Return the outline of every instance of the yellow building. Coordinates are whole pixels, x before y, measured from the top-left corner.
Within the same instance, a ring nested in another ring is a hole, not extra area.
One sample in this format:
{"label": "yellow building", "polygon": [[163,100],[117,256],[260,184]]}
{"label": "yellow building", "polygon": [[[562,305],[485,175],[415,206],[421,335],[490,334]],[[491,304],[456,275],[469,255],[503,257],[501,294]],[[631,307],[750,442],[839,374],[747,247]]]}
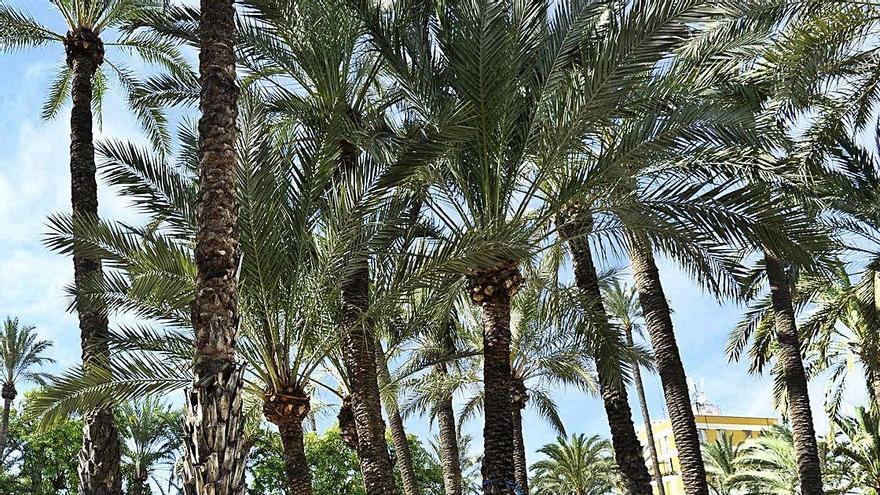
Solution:
{"label": "yellow building", "polygon": [[[697,427],[702,442],[713,443],[723,433],[731,437],[736,445],[752,437],[757,436],[777,423],[776,418],[729,416],[721,415],[719,410],[716,414],[709,414],[705,411],[695,416]],[[680,466],[670,420],[652,421],[652,427],[666,495],[684,495],[683,482],[680,473]],[[638,431],[639,438],[645,448],[645,458],[649,464],[649,470],[653,476],[653,469],[650,463],[650,454],[647,448],[646,433],[644,426]],[[658,493],[655,482],[655,493]]]}

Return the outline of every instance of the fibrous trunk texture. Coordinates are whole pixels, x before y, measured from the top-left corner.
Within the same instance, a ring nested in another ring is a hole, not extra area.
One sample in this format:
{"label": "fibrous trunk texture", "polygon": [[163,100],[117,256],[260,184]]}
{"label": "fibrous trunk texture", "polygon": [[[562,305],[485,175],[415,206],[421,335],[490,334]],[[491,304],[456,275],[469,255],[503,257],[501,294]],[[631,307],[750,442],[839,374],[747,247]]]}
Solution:
{"label": "fibrous trunk texture", "polygon": [[[419,495],[419,489],[411,452],[404,425],[396,394],[385,394],[385,407],[389,422],[389,428],[391,432],[397,468],[400,473],[405,495]],[[381,388],[391,386],[391,375],[383,352],[377,353]]]}
{"label": "fibrous trunk texture", "polygon": [[345,308],[343,327],[343,358],[350,383],[351,402],[358,437],[357,450],[365,485],[367,495],[388,495],[396,492],[391,462],[385,437],[385,427],[381,411],[381,400],[378,383],[376,359],[375,335],[371,326],[364,317],[369,307],[369,268],[366,260],[361,260],[358,266],[343,283],[342,295]]}
{"label": "fibrous trunk texture", "polygon": [[337,417],[340,429],[342,442],[350,449],[357,451],[358,445],[358,438],[357,427],[355,423],[353,409],[350,394],[343,397],[341,406]]}
{"label": "fibrous trunk texture", "polygon": [[528,468],[523,433],[523,423],[522,412],[526,406],[528,398],[527,390],[524,384],[521,380],[514,378],[512,382],[511,392],[513,415],[514,454],[513,461],[515,478],[522,495],[528,495],[529,491],[528,476]]}
{"label": "fibrous trunk texture", "polygon": [[484,388],[484,455],[482,469],[484,495],[508,495],[517,493],[517,486],[512,462],[514,451],[512,402],[510,397],[511,377],[510,348],[511,340],[510,320],[511,314],[511,300],[523,280],[516,262],[470,274],[468,287],[472,302],[481,306],[484,316],[483,339],[484,368],[483,372]]}
{"label": "fibrous trunk texture", "polygon": [[[457,434],[455,414],[452,395],[443,398],[437,409],[437,417],[441,460],[443,471],[445,495],[462,495],[462,477],[460,459],[460,452]],[[441,375],[447,375],[448,371],[444,362],[434,366],[434,372]]]}
{"label": "fibrous trunk texture", "polygon": [[776,335],[782,367],[788,405],[788,412],[793,434],[802,495],[824,495],[819,455],[808,392],[807,379],[803,363],[800,343],[792,303],[788,276],[782,262],[768,249],[764,249],[765,265],[770,285]]}
{"label": "fibrous trunk texture", "polygon": [[291,388],[280,392],[267,393],[264,399],[263,411],[266,418],[278,426],[282,444],[285,469],[288,482],[288,494],[293,495],[312,495],[311,476],[305,453],[303,423],[310,410],[310,399],[303,391]]}
{"label": "fibrous trunk texture", "polygon": [[238,236],[237,173],[235,146],[238,114],[234,48],[235,38],[235,11],[232,0],[202,0],[199,33],[200,45],[199,64],[201,89],[199,131],[199,165],[198,230],[195,253],[197,269],[196,292],[192,312],[195,341],[194,380],[191,389],[186,392],[186,413],[184,428],[185,463],[184,474],[187,495],[236,495],[244,493],[246,455],[242,398],[243,368],[236,363],[235,344],[238,323],[237,302],[237,275],[239,260]]}
{"label": "fibrous trunk texture", "polygon": [[[644,389],[639,363],[633,363],[633,378],[640,407],[646,430],[646,437],[656,484],[658,495],[665,495],[665,488],[663,482],[663,475],[660,467],[651,420]],[[629,347],[634,347],[634,342],[632,325],[625,325],[624,329]]]}
{"label": "fibrous trunk texture", "polygon": [[[74,220],[98,220],[98,202],[95,157],[93,141],[92,78],[103,61],[104,51],[102,42],[91,30],[83,28],[68,33],[65,41],[66,59],[72,73],[71,143],[70,148],[71,200]],[[103,408],[85,413],[83,443],[79,458],[80,491],[90,495],[121,494],[120,449],[118,432],[110,408]],[[109,348],[107,344],[108,320],[104,308],[96,302],[78,298],[77,307],[81,337],[83,365],[85,369],[106,368],[109,363]],[[102,278],[102,266],[100,260],[78,254],[75,249],[73,257],[75,286],[81,289]]]}
{"label": "fibrous trunk texture", "polygon": [[688,384],[676,340],[670,310],[659,276],[659,272],[654,259],[650,242],[642,236],[629,235],[631,262],[635,283],[647,328],[651,340],[658,372],[663,388],[681,468],[681,473],[686,495],[709,495],[708,486],[700,445],[700,441],[689,394]]}
{"label": "fibrous trunk texture", "polygon": [[619,373],[620,363],[614,350],[602,351],[601,346],[611,346],[611,342],[602,343],[617,337],[610,333],[610,326],[602,299],[598,276],[587,237],[592,229],[593,223],[590,211],[578,204],[567,209],[556,221],[561,238],[567,242],[572,255],[576,285],[591,306],[586,308],[597,330],[605,335],[596,335],[600,347],[597,351],[597,367],[601,395],[603,400],[611,432],[616,461],[623,477],[627,492],[632,495],[646,495],[652,493],[651,480],[644,458],[641,444],[636,435],[626,391]]}

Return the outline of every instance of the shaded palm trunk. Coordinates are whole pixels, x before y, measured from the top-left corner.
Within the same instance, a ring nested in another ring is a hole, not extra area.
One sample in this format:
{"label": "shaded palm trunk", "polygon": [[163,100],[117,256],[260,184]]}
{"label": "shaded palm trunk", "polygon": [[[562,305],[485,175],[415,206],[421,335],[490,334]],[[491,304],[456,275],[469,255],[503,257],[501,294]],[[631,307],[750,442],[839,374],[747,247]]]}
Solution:
{"label": "shaded palm trunk", "polygon": [[[452,396],[442,398],[441,402],[437,407],[437,418],[439,433],[439,441],[441,461],[443,471],[445,495],[463,495],[460,455]],[[445,363],[440,363],[434,367],[434,373],[441,375],[449,375]]]}
{"label": "shaded palm trunk", "polygon": [[312,495],[311,476],[305,453],[303,424],[310,410],[310,398],[301,390],[295,390],[291,388],[283,393],[269,394],[264,398],[263,411],[266,418],[278,426],[282,446],[285,469],[290,495]]}
{"label": "shaded palm trunk", "polygon": [[[658,491],[658,495],[665,495],[665,488],[663,482],[663,475],[660,466],[656,447],[654,434],[641,375],[640,367],[637,363],[633,363],[633,379],[646,431],[646,439],[648,446],[655,480]],[[630,348],[634,347],[634,343],[632,326],[628,324],[624,328],[627,343]]]}
{"label": "shaded palm trunk", "polygon": [[557,225],[561,238],[568,243],[572,256],[576,285],[587,300],[587,310],[598,332],[604,335],[595,335],[598,344],[596,359],[600,390],[611,432],[616,461],[623,476],[627,491],[632,495],[652,494],[651,479],[644,458],[641,444],[636,435],[625,387],[621,377],[621,370],[614,342],[619,336],[611,334],[611,328],[602,299],[598,276],[587,237],[592,230],[593,222],[589,210],[574,205],[557,219]]}
{"label": "shaded palm trunk", "polygon": [[513,429],[514,451],[513,462],[515,479],[523,495],[527,495],[529,491],[528,476],[528,468],[523,433],[523,423],[522,412],[526,406],[528,398],[527,391],[522,381],[518,379],[513,379],[512,384],[511,393],[513,414],[512,425]]}
{"label": "shaded palm trunk", "polygon": [[237,226],[238,212],[236,189],[236,156],[235,151],[238,89],[236,85],[234,45],[235,11],[232,0],[202,0],[199,32],[200,46],[201,117],[199,121],[199,169],[198,230],[195,252],[197,269],[196,292],[192,312],[195,337],[194,382],[185,395],[184,445],[185,449],[184,478],[192,483],[184,484],[188,495],[239,495],[245,491],[246,440],[241,394],[243,370],[235,361],[235,343],[238,323],[237,304],[237,274],[239,255]]}
{"label": "shaded palm trunk", "polygon": [[[92,98],[93,94],[92,78],[103,61],[104,52],[103,43],[91,30],[83,28],[69,33],[65,40],[67,63],[72,72],[71,144],[70,149],[71,199],[74,220],[96,220],[98,216],[98,201],[93,132]],[[79,456],[80,490],[91,495],[121,494],[120,451],[119,436],[110,408],[101,408],[84,414],[83,443]],[[109,348],[106,342],[108,320],[103,307],[97,302],[78,298],[77,303],[81,341],[83,365],[85,369],[106,368],[109,361]],[[75,249],[73,256],[75,287],[84,288],[102,278],[101,260],[77,254]]]}
{"label": "shaded palm trunk", "polygon": [[686,494],[691,495],[709,495],[709,490],[702,455],[699,436],[690,399],[688,385],[676,340],[670,311],[662,285],[649,241],[643,237],[629,236],[631,263],[636,287],[654,352],[658,372],[663,388],[681,468],[681,474]]}
{"label": "shaded palm trunk", "polygon": [[[391,433],[397,468],[400,473],[405,495],[418,495],[419,491],[417,478],[413,464],[412,456],[404,425],[403,419],[400,413],[396,392],[392,395],[386,394],[385,409],[389,419],[389,428]],[[380,348],[378,359],[380,386],[383,388],[391,386],[391,376],[384,353]]]}
{"label": "shaded palm trunk", "polygon": [[0,423],[0,464],[6,458],[4,457],[5,450],[12,404],[17,395],[17,392],[12,382],[6,382],[2,388],[2,394],[0,394],[4,402],[4,406],[2,416],[2,423]]}
{"label": "shaded palm trunk", "polygon": [[358,445],[358,436],[357,429],[354,418],[354,413],[350,395],[345,395],[342,399],[342,403],[337,417],[340,429],[341,439],[344,445],[352,450],[357,451]]}
{"label": "shaded palm trunk", "polygon": [[508,495],[516,493],[516,481],[512,461],[514,453],[513,423],[513,409],[510,395],[511,377],[510,351],[511,337],[510,325],[511,309],[511,299],[522,281],[517,263],[477,272],[470,275],[468,288],[472,301],[482,307],[484,321],[483,339],[484,368],[483,372],[484,390],[484,457],[482,465],[483,491],[485,495]]}
{"label": "shaded palm trunk", "polygon": [[391,462],[385,437],[385,426],[382,417],[381,400],[377,375],[377,358],[374,331],[364,316],[369,306],[369,269],[366,260],[361,260],[358,265],[343,283],[342,294],[345,311],[343,325],[343,358],[350,383],[351,402],[357,433],[357,450],[367,495],[386,495],[396,493]]}
{"label": "shaded palm trunk", "polygon": [[788,405],[788,415],[791,423],[802,495],[824,495],[819,456],[809,397],[806,373],[804,368],[799,337],[792,304],[789,280],[782,262],[768,249],[764,249],[765,265],[770,285],[775,328]]}

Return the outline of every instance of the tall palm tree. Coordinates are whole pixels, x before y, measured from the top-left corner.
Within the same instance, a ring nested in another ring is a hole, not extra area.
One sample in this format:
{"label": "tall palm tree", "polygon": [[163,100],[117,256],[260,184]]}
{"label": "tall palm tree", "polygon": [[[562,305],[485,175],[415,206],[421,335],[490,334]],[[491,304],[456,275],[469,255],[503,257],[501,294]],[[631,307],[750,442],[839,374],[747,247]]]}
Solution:
{"label": "tall palm tree", "polygon": [[[101,36],[106,32],[118,31],[149,12],[161,8],[161,3],[149,0],[132,1],[118,0],[68,0],[50,2],[64,20],[67,34],[55,33],[28,14],[6,4],[0,2],[0,50],[9,51],[48,45],[64,46],[66,61],[53,82],[49,96],[43,108],[43,118],[53,118],[68,100],[68,92],[72,105],[70,119],[71,142],[70,147],[71,199],[74,217],[81,219],[93,219],[98,217],[98,202],[93,141],[93,109],[97,109],[100,117],[101,104],[108,85],[107,65],[111,75],[129,95],[135,95],[138,84],[131,71],[118,61],[106,58],[105,48],[110,48],[137,53],[146,60],[159,63],[171,72],[189,66],[174,46],[158,43],[146,36],[122,29],[120,38],[105,43]],[[120,494],[119,443],[118,432],[112,420],[112,411],[105,408],[91,411],[85,417],[83,447],[80,457],[80,484],[83,491],[96,494]],[[102,367],[108,358],[108,350],[102,342],[106,337],[108,321],[101,307],[76,304],[81,334],[83,362],[88,366]],[[156,109],[134,104],[136,114],[155,143],[163,147],[165,118]],[[75,287],[80,287],[103,276],[100,260],[73,254]]]}
{"label": "tall palm tree", "polygon": [[[272,132],[276,124],[259,101],[252,97],[242,99],[236,189],[241,205],[238,221],[243,259],[238,294],[241,309],[239,351],[247,361],[244,378],[245,400],[259,403],[264,417],[279,427],[291,492],[310,493],[311,487],[303,442],[303,423],[310,410],[309,390],[314,386],[319,366],[339,342],[333,325],[335,274],[328,266],[339,266],[344,253],[321,251],[313,231],[318,196],[326,189],[320,181],[335,164],[329,159],[303,170],[292,169],[292,163],[302,160],[290,142]],[[194,295],[196,266],[192,248],[197,226],[194,209],[197,187],[196,134],[184,129],[180,137],[183,149],[173,165],[161,156],[118,141],[98,145],[110,183],[120,187],[149,218],[149,227],[141,229],[111,222],[73,226],[67,218],[56,218],[52,247],[68,250],[74,237],[81,241],[81,246],[116,269],[116,281],[92,288],[91,296],[108,300],[108,309],[136,314],[143,320],[138,326],[124,326],[111,335],[111,345],[122,351],[111,363],[115,376],[88,376],[74,370],[52,384],[39,410],[53,417],[73,407],[80,408],[83,401],[117,401],[151,392],[161,393],[180,388],[191,381],[188,364],[192,358],[191,323],[188,316]],[[296,188],[293,184],[314,184],[314,188]]]}
{"label": "tall palm tree", "polygon": [[[389,73],[405,97],[401,104],[406,114],[426,128],[449,129],[452,123],[467,124],[447,139],[456,145],[440,157],[419,168],[403,161],[391,170],[423,183],[430,193],[425,198],[429,216],[442,226],[446,237],[455,242],[485,241],[495,252],[455,268],[468,279],[467,293],[473,304],[482,308],[485,398],[484,413],[484,494],[512,494],[518,488],[511,463],[514,448],[510,358],[510,303],[522,282],[519,264],[535,251],[547,233],[544,227],[559,202],[553,195],[539,198],[538,189],[542,172],[531,165],[538,154],[561,160],[569,148],[580,142],[579,133],[558,127],[556,116],[548,121],[549,97],[562,90],[566,74],[577,58],[578,40],[584,40],[593,25],[592,8],[585,4],[567,5],[551,14],[550,1],[514,4],[493,0],[451,2],[442,6],[415,2],[397,2],[391,5],[365,0],[356,3],[373,45],[382,56]],[[590,103],[564,110],[576,123]]]}
{"label": "tall palm tree", "polygon": [[[622,285],[615,279],[603,292],[609,314],[615,321],[623,329],[627,345],[632,348],[634,344],[634,333],[641,333],[641,329],[637,321],[642,318],[642,310],[635,290]],[[633,363],[633,379],[646,431],[646,439],[651,458],[654,477],[659,495],[665,495],[663,476],[658,459],[651,421],[640,370],[638,363]]]}
{"label": "tall palm tree", "polygon": [[[565,435],[565,429],[552,396],[555,387],[569,387],[591,393],[598,393],[588,339],[571,331],[567,324],[565,303],[558,293],[562,289],[557,286],[557,256],[550,255],[543,258],[539,265],[527,267],[525,284],[513,299],[511,308],[512,334],[510,351],[511,373],[512,424],[514,436],[514,449],[512,460],[517,484],[523,494],[529,493],[528,468],[523,432],[524,428],[523,411],[529,406],[551,425],[559,435]],[[481,343],[479,330],[482,326],[479,314],[471,313],[471,324],[466,327],[466,337],[474,348],[479,350]],[[466,400],[461,420],[465,421],[481,407],[483,399],[478,392]]]}
{"label": "tall palm tree", "polygon": [[20,324],[18,319],[7,317],[3,325],[3,329],[0,335],[0,368],[3,380],[1,397],[4,401],[2,419],[0,426],[0,463],[4,458],[7,435],[12,404],[17,395],[16,385],[25,382],[33,382],[41,385],[45,383],[50,374],[34,369],[55,362],[43,354],[52,346],[52,342],[45,340],[38,340],[35,327]]}
{"label": "tall palm tree", "polygon": [[146,398],[124,403],[118,410],[120,430],[124,443],[123,450],[124,471],[128,471],[128,495],[142,495],[149,492],[149,484],[150,480],[158,482],[155,471],[164,464],[170,468],[174,460],[175,454],[179,446],[179,431],[182,418],[180,413],[172,410],[170,406],[153,397]]}
{"label": "tall palm tree", "polygon": [[236,80],[235,32],[236,15],[233,0],[202,0],[199,21],[201,116],[199,120],[198,217],[195,256],[197,271],[192,325],[195,336],[195,349],[192,388],[186,392],[185,439],[185,478],[192,483],[185,484],[199,494],[241,494],[245,488],[244,418],[241,395],[243,368],[236,361],[236,344],[239,321],[237,297],[240,256],[238,233],[238,200],[236,192],[236,144],[239,92]]}
{"label": "tall palm tree", "polygon": [[617,473],[610,442],[597,436],[587,437],[582,434],[573,436],[569,439],[560,436],[556,443],[543,446],[539,452],[547,458],[532,465],[535,476],[534,482],[536,495],[598,495],[609,493],[616,484]]}

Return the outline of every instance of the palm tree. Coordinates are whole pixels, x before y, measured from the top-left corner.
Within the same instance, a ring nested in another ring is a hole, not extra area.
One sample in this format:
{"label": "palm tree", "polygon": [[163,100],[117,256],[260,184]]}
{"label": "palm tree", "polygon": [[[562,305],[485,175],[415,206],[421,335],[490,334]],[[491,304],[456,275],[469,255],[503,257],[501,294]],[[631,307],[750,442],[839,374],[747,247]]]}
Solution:
{"label": "palm tree", "polygon": [[832,451],[840,460],[845,468],[845,478],[850,482],[851,486],[864,490],[869,489],[875,494],[880,493],[880,414],[874,411],[867,410],[863,407],[857,407],[853,417],[839,417],[834,421],[839,429],[838,435],[833,439],[834,445]]}
{"label": "palm tree", "polygon": [[[445,236],[455,243],[485,242],[493,251],[456,268],[468,281],[467,293],[473,304],[482,308],[485,394],[484,415],[484,494],[511,494],[517,490],[512,462],[514,446],[513,405],[511,401],[510,324],[511,301],[522,282],[520,263],[535,251],[547,233],[544,227],[559,202],[551,195],[540,197],[538,189],[542,172],[531,165],[538,154],[561,160],[570,148],[580,142],[579,133],[557,126],[557,115],[547,121],[551,95],[563,90],[563,82],[577,57],[577,40],[585,39],[593,24],[574,21],[593,13],[584,3],[555,11],[555,19],[548,23],[551,2],[533,2],[516,6],[496,0],[448,3],[441,7],[419,2],[397,2],[391,5],[365,0],[356,3],[374,48],[381,54],[392,78],[402,89],[404,111],[426,128],[450,129],[446,141],[456,145],[438,159],[417,168],[403,161],[391,170],[420,180],[427,192],[425,203],[431,217],[443,227]],[[590,104],[585,102],[564,115],[575,122]]]}
{"label": "palm tree", "polygon": [[[328,160],[318,172],[292,170],[289,143],[273,134],[273,123],[261,103],[249,97],[243,101],[236,190],[242,204],[238,224],[244,261],[238,295],[241,309],[239,351],[248,362],[244,377],[246,399],[255,399],[261,404],[264,417],[280,428],[288,478],[294,493],[310,493],[311,486],[303,444],[303,423],[310,409],[310,394],[319,365],[339,343],[328,315],[334,310],[319,303],[333,300],[332,272],[317,260],[333,264],[339,255],[319,251],[312,233],[316,192],[324,188],[294,190],[293,183],[304,184],[323,176],[332,162]],[[150,218],[149,228],[140,229],[118,224],[71,225],[67,218],[55,218],[56,234],[49,244],[65,250],[75,237],[82,241],[82,247],[118,270],[116,282],[92,288],[92,297],[106,299],[110,310],[129,311],[163,329],[145,326],[123,327],[113,334],[110,343],[122,353],[111,363],[116,376],[87,376],[74,371],[53,384],[57,392],[48,391],[41,410],[53,417],[88,400],[118,401],[150,391],[161,393],[180,388],[191,380],[188,363],[192,360],[189,312],[195,290],[195,262],[192,248],[196,230],[194,205],[197,188],[195,153],[196,135],[182,130],[180,139],[185,150],[174,165],[159,156],[125,143],[102,143],[99,147],[110,182],[122,188]]]}
{"label": "palm tree", "polygon": [[532,469],[535,474],[534,483],[536,495],[602,495],[610,492],[616,483],[617,473],[610,442],[597,436],[587,437],[581,433],[568,439],[562,437],[558,438],[557,443],[544,446],[538,451],[548,458],[532,464]]}
{"label": "palm tree", "polygon": [[180,413],[172,410],[170,406],[155,398],[147,397],[142,399],[124,403],[118,410],[120,432],[124,441],[123,454],[124,470],[129,471],[128,488],[128,495],[142,495],[149,492],[149,481],[158,481],[155,475],[155,469],[163,464],[171,468],[179,443],[179,431],[182,418]]}
{"label": "palm tree", "polygon": [[18,319],[7,317],[3,326],[3,332],[0,336],[0,369],[3,373],[2,398],[4,402],[2,421],[0,425],[0,463],[5,459],[4,454],[12,404],[17,395],[16,385],[28,381],[43,385],[49,376],[47,373],[34,369],[55,361],[43,355],[52,345],[51,341],[43,340],[38,340],[35,327],[20,324]]}
{"label": "palm tree", "polygon": [[[44,118],[53,118],[70,96],[72,103],[70,157],[72,214],[79,219],[92,219],[98,216],[98,203],[93,141],[93,108],[100,112],[101,102],[108,85],[108,77],[103,65],[109,66],[111,74],[130,95],[135,95],[138,84],[129,69],[105,57],[105,48],[115,48],[136,53],[146,60],[159,63],[170,71],[179,71],[188,66],[175,47],[155,42],[148,37],[123,29],[120,39],[105,43],[101,36],[106,32],[125,27],[136,19],[162,6],[151,0],[134,1],[114,0],[71,0],[50,2],[63,19],[68,30],[66,34],[55,33],[26,13],[0,2],[0,51],[18,50],[47,45],[64,46],[66,62],[53,82],[43,113]],[[97,409],[85,415],[83,447],[80,457],[80,488],[89,494],[120,494],[119,451],[119,437],[109,409]],[[101,307],[90,307],[77,303],[81,333],[83,361],[87,366],[102,367],[108,359],[108,350],[102,343],[107,333],[107,319]],[[161,144],[165,135],[164,118],[157,110],[136,104],[129,97],[138,117],[155,143]],[[75,286],[80,287],[103,276],[100,260],[73,254]]]}
{"label": "palm tree", "polygon": [[[641,328],[637,321],[642,318],[642,310],[635,290],[622,285],[616,279],[602,292],[610,315],[615,321],[623,329],[627,345],[632,348],[634,344],[634,333],[641,333]],[[665,495],[663,476],[658,459],[651,421],[643,385],[639,363],[633,363],[633,378],[644,424],[646,429],[646,439],[654,472],[654,476],[659,495]]]}
{"label": "palm tree", "polygon": [[235,351],[239,320],[237,305],[237,289],[240,254],[238,235],[238,201],[236,191],[236,144],[239,92],[236,81],[235,31],[236,15],[232,0],[202,0],[199,20],[201,112],[199,123],[198,216],[195,256],[197,271],[192,313],[195,348],[192,387],[186,392],[185,439],[185,478],[198,494],[241,494],[245,488],[244,422],[241,395],[243,368],[236,362]]}
{"label": "palm tree", "polygon": [[712,444],[703,444],[703,457],[706,468],[708,485],[714,495],[734,495],[736,486],[733,482],[740,468],[740,444],[735,444],[731,435],[723,432]]}
{"label": "palm tree", "polygon": [[[591,393],[599,393],[591,362],[592,354],[588,339],[570,331],[568,326],[566,300],[558,293],[563,289],[557,286],[558,254],[545,256],[538,265],[528,267],[524,284],[511,303],[511,390],[514,445],[512,460],[517,484],[523,494],[528,494],[528,467],[524,440],[522,411],[529,406],[551,425],[558,434],[564,436],[565,429],[552,396],[555,387],[569,387]],[[481,345],[480,330],[483,326],[478,313],[471,312],[464,330],[467,341],[478,351]],[[476,393],[466,400],[460,421],[465,422],[479,410],[484,400],[481,393]],[[477,352],[477,360],[483,355]],[[479,362],[473,368],[480,369]]]}

